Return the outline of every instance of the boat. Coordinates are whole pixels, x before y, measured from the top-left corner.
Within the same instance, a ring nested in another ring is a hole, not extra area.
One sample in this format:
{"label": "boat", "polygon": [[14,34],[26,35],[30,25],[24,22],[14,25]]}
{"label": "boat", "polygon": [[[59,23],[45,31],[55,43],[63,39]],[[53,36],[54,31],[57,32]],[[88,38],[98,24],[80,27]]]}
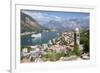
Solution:
{"label": "boat", "polygon": [[37,38],[41,37],[41,33],[37,33],[39,34],[32,34],[31,37]]}

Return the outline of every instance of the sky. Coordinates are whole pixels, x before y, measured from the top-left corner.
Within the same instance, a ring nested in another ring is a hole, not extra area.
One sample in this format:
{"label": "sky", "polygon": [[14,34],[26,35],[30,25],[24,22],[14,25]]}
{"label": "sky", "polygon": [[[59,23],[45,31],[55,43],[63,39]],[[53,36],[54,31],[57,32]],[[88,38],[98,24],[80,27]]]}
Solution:
{"label": "sky", "polygon": [[74,25],[78,24],[84,26],[89,26],[89,15],[90,17],[89,13],[77,12],[66,12],[52,11],[43,11],[29,10],[22,10],[20,11],[32,17],[33,18],[37,21],[38,21],[38,23],[42,25],[47,24],[51,21],[56,21],[62,23],[62,25],[66,26],[65,25],[65,24]]}

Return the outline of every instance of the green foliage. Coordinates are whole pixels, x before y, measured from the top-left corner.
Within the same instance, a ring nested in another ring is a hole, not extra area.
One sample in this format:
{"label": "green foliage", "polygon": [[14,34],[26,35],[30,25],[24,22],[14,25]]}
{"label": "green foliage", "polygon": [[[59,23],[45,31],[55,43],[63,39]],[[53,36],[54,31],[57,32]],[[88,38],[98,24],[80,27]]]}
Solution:
{"label": "green foliage", "polygon": [[68,43],[67,40],[66,42],[64,37],[61,37],[60,40],[60,44],[65,45],[69,44]]}
{"label": "green foliage", "polygon": [[43,61],[47,61],[47,58],[45,56],[41,58]]}
{"label": "green foliage", "polygon": [[89,41],[86,41],[83,46],[84,48],[84,50],[83,51],[87,53],[88,51],[89,53]]}
{"label": "green foliage", "polygon": [[74,55],[76,54],[72,51],[68,51],[66,55],[65,53],[65,56],[68,57],[72,55]]}
{"label": "green foliage", "polygon": [[42,60],[47,61],[56,61],[60,59],[60,57],[64,57],[65,55],[65,53],[63,52],[58,53],[53,51],[48,51],[46,55],[42,56]]}
{"label": "green foliage", "polygon": [[80,44],[83,44],[84,50],[82,50],[86,53],[89,52],[89,30],[82,30],[80,34]]}
{"label": "green foliage", "polygon": [[67,41],[63,41],[64,45],[67,45],[69,43]]}
{"label": "green foliage", "polygon": [[80,56],[80,52],[79,47],[78,45],[75,45],[75,47],[73,51],[73,55],[74,54],[78,56]]}

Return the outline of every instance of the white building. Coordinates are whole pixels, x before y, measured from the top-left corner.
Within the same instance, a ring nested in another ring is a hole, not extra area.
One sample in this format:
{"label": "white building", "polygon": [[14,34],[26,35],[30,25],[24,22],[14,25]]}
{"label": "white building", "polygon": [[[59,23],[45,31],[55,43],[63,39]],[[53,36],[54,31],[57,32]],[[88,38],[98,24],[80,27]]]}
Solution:
{"label": "white building", "polygon": [[23,53],[27,53],[28,52],[28,48],[23,48],[22,51]]}

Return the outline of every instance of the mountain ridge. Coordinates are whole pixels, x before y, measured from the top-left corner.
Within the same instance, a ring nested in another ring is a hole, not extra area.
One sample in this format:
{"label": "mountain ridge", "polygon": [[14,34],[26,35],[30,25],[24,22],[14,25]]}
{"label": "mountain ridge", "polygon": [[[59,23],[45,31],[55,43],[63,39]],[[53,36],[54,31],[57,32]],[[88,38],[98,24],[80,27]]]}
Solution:
{"label": "mountain ridge", "polygon": [[36,32],[40,32],[45,29],[47,28],[42,27],[44,26],[39,25],[39,23],[34,19],[30,16],[22,12],[21,13],[21,33],[28,32],[34,32],[32,31]]}

